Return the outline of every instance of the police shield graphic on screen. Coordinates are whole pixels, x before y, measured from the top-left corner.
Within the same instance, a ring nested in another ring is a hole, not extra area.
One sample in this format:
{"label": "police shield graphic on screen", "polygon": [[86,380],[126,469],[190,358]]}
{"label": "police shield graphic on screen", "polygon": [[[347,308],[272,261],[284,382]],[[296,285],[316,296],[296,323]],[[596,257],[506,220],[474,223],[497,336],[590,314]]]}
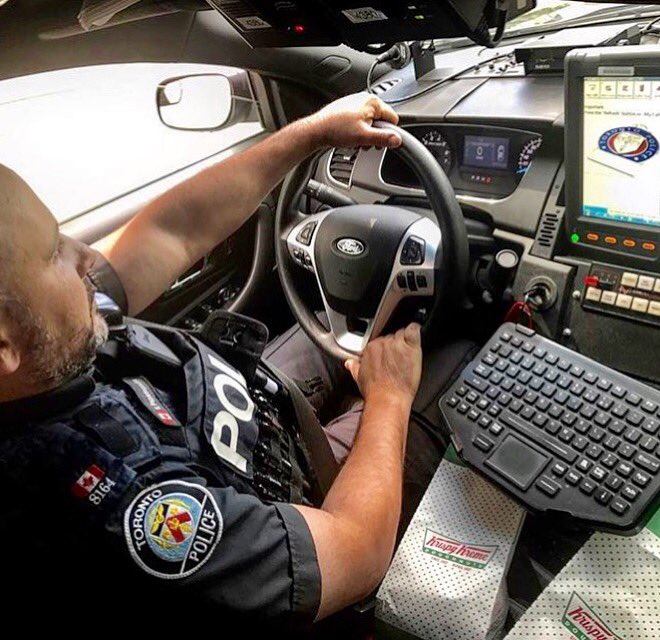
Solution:
{"label": "police shield graphic on screen", "polygon": [[582,167],[584,176],[582,214],[588,217],[649,226],[660,226],[660,156],[659,152],[660,120],[660,78],[584,78],[584,127]]}

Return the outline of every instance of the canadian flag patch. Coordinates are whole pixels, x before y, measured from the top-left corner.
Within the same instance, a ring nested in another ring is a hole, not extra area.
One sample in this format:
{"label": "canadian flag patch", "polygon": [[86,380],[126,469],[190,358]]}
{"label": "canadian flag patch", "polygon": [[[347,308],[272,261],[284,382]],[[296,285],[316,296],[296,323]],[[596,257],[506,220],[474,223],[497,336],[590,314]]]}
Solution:
{"label": "canadian flag patch", "polygon": [[105,476],[105,472],[96,465],[91,465],[78,479],[72,486],[72,491],[74,495],[80,498],[85,498],[90,495]]}

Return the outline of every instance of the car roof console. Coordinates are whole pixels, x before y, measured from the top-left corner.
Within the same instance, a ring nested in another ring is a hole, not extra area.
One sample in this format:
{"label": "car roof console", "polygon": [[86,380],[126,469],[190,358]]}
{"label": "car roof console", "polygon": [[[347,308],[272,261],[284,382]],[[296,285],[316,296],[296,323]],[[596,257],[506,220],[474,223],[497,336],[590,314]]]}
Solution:
{"label": "car roof console", "polygon": [[[407,3],[396,0],[370,0],[367,4],[362,0],[289,0],[285,2],[273,0],[209,0],[210,4],[224,16],[252,47],[334,46],[343,43],[360,50],[367,50],[372,43],[384,43],[386,47],[398,42],[428,40],[438,38],[469,36],[475,39],[488,38],[488,28],[497,26],[501,18],[500,5],[493,0],[429,0],[422,3]],[[518,0],[509,3],[506,18],[510,20],[535,7],[535,0]]]}

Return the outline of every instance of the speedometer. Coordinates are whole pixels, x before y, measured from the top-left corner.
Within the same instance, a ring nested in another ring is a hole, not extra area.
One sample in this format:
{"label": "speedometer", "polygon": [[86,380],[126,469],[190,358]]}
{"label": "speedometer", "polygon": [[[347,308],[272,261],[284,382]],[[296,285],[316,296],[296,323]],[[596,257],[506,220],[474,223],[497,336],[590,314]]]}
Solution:
{"label": "speedometer", "polygon": [[542,144],[542,138],[540,137],[528,140],[523,147],[520,153],[517,168],[517,174],[524,175],[528,170],[536,153]]}
{"label": "speedometer", "polygon": [[439,163],[446,174],[451,170],[453,163],[453,152],[448,142],[438,130],[431,130],[421,138],[422,143],[426,146]]}

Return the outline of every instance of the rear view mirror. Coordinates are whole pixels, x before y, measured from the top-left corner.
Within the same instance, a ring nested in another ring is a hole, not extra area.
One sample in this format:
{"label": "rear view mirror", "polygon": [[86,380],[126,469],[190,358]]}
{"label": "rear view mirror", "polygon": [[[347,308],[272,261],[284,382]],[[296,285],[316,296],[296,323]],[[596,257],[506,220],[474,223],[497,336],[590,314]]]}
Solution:
{"label": "rear view mirror", "polygon": [[232,87],[228,78],[218,74],[202,74],[170,79],[163,82],[158,86],[157,95],[157,102],[159,114],[162,122],[169,127],[182,130],[201,131],[217,130],[227,124],[232,114],[233,104]]}

